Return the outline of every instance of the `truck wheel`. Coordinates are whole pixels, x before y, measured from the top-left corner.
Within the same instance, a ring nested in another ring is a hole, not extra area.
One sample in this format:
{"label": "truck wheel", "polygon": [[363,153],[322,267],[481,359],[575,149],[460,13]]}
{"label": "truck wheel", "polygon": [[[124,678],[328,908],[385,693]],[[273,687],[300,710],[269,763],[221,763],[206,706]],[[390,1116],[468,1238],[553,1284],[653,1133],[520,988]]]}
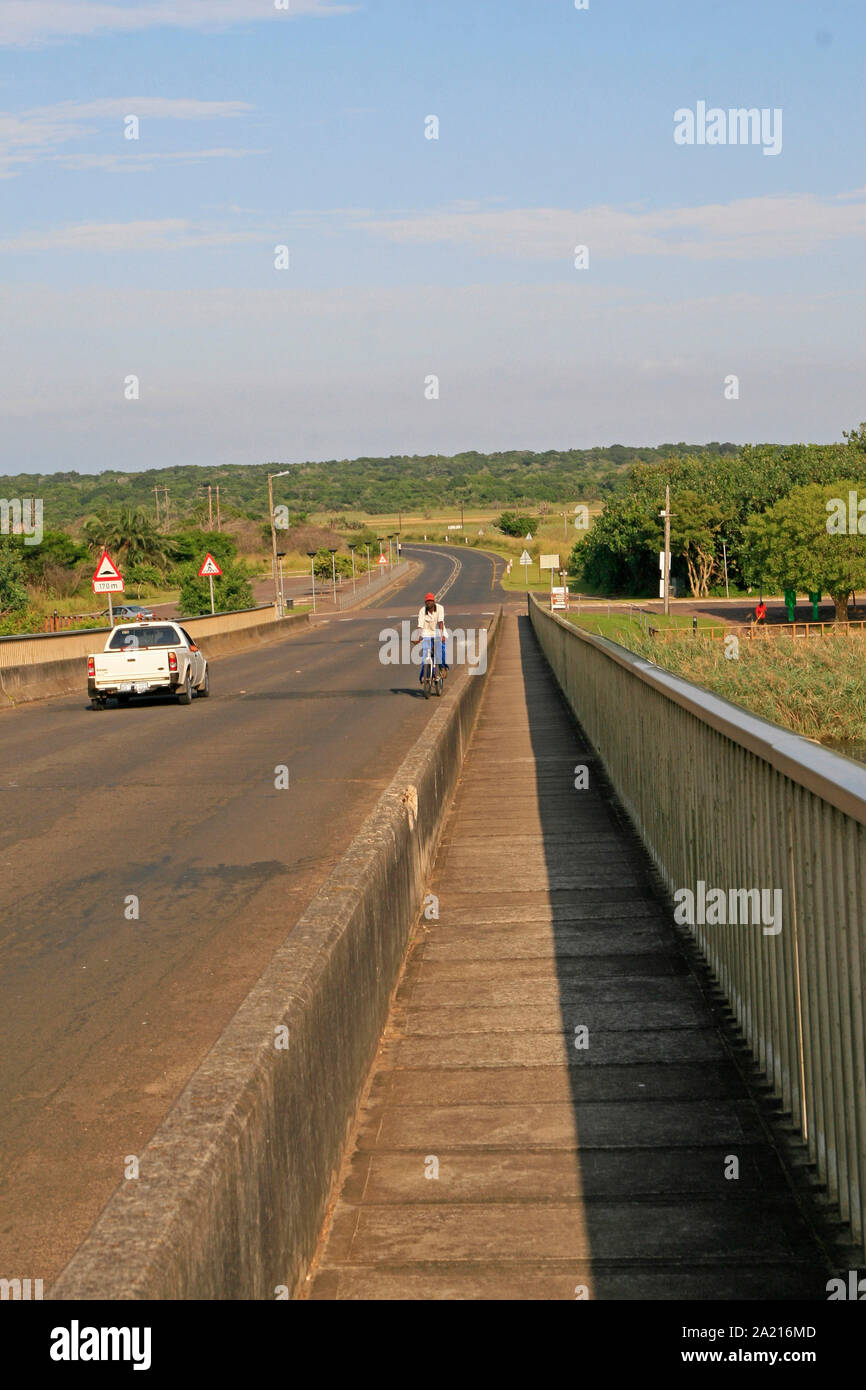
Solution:
{"label": "truck wheel", "polygon": [[187,671],[184,683],[178,694],[178,703],[182,705],[189,705],[192,701],[192,690],[189,672]]}
{"label": "truck wheel", "polygon": [[91,709],[96,712],[106,711],[107,706],[107,702],[103,699],[94,698],[91,699]]}
{"label": "truck wheel", "polygon": [[210,692],[209,687],[209,669],[206,665],[204,678],[201,685],[197,689],[197,698],[207,698]]}

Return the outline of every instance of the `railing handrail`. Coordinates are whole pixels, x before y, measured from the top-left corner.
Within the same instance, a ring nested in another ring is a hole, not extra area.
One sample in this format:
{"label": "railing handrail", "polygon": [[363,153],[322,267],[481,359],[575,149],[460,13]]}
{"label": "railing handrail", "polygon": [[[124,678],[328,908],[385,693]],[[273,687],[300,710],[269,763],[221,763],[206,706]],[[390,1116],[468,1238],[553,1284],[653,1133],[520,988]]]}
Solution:
{"label": "railing handrail", "polygon": [[[103,634],[111,629],[104,624],[98,627],[65,629],[53,632],[25,632],[0,635],[0,644],[18,641],[34,641],[46,639],[64,638],[93,634]],[[237,610],[218,610],[215,614],[207,613],[197,614],[174,618],[155,619],[152,621],[179,622],[187,622],[198,621],[205,618],[212,619],[251,612],[256,612],[274,608],[274,604],[271,602]],[[130,624],[114,624],[126,626]]]}
{"label": "railing handrail", "polygon": [[866,826],[866,768],[806,738],[747,711],[730,701],[669,672],[611,640],[583,630],[538,603],[531,593],[530,598],[544,614],[581,640],[595,646],[639,678],[736,743],[770,763],[776,770]]}

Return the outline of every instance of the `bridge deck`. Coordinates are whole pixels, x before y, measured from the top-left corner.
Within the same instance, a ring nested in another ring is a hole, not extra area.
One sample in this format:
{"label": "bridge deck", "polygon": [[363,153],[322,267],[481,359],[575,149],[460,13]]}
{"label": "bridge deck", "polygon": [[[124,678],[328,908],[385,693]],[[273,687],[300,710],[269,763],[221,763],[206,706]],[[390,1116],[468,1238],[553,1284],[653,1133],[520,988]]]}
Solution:
{"label": "bridge deck", "polygon": [[[692,969],[655,888],[650,866],[618,815],[592,757],[581,743],[525,619],[510,616],[429,889],[439,897],[439,920],[424,923],[409,957],[359,1126],[357,1142],[310,1287],[311,1298],[575,1299],[579,1285],[595,1298],[824,1298],[828,1271],[792,1193],[708,995]],[[588,765],[590,788],[575,790],[575,766]],[[739,1161],[739,1178],[725,1178],[731,1155]],[[588,1028],[588,1048],[575,1047],[581,1026]]]}

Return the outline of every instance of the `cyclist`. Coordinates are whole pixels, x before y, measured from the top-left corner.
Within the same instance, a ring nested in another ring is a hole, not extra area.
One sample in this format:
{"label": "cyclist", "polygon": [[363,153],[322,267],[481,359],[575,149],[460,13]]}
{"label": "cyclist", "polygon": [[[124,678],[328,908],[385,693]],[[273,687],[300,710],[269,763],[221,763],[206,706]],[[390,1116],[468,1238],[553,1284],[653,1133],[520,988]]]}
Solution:
{"label": "cyclist", "polygon": [[422,640],[421,663],[418,683],[423,683],[424,671],[424,662],[428,654],[432,653],[435,661],[434,641],[438,630],[440,637],[441,658],[439,665],[443,677],[447,672],[445,642],[444,607],[437,603],[434,593],[428,593],[425,597],[424,604],[418,613],[417,630],[412,641]]}

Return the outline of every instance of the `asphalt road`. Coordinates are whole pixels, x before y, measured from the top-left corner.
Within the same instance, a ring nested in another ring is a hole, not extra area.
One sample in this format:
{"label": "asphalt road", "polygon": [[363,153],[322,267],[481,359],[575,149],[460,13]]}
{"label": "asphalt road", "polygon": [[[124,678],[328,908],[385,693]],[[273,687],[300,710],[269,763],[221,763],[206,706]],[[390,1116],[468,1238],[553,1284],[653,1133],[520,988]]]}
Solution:
{"label": "asphalt road", "polygon": [[[347,845],[430,716],[431,706],[418,695],[417,669],[381,664],[379,632],[416,613],[426,589],[443,590],[448,624],[479,626],[504,597],[496,580],[503,563],[479,553],[406,546],[403,553],[424,565],[417,580],[356,615],[330,618],[273,647],[214,662],[211,698],[185,707],[153,700],[92,713],[85,696],[49,700],[0,714],[0,1005],[0,1277],[42,1278],[48,1288],[124,1175],[128,1156],[138,1155],[269,959]],[[289,789],[274,786],[279,766],[288,767]]]}

